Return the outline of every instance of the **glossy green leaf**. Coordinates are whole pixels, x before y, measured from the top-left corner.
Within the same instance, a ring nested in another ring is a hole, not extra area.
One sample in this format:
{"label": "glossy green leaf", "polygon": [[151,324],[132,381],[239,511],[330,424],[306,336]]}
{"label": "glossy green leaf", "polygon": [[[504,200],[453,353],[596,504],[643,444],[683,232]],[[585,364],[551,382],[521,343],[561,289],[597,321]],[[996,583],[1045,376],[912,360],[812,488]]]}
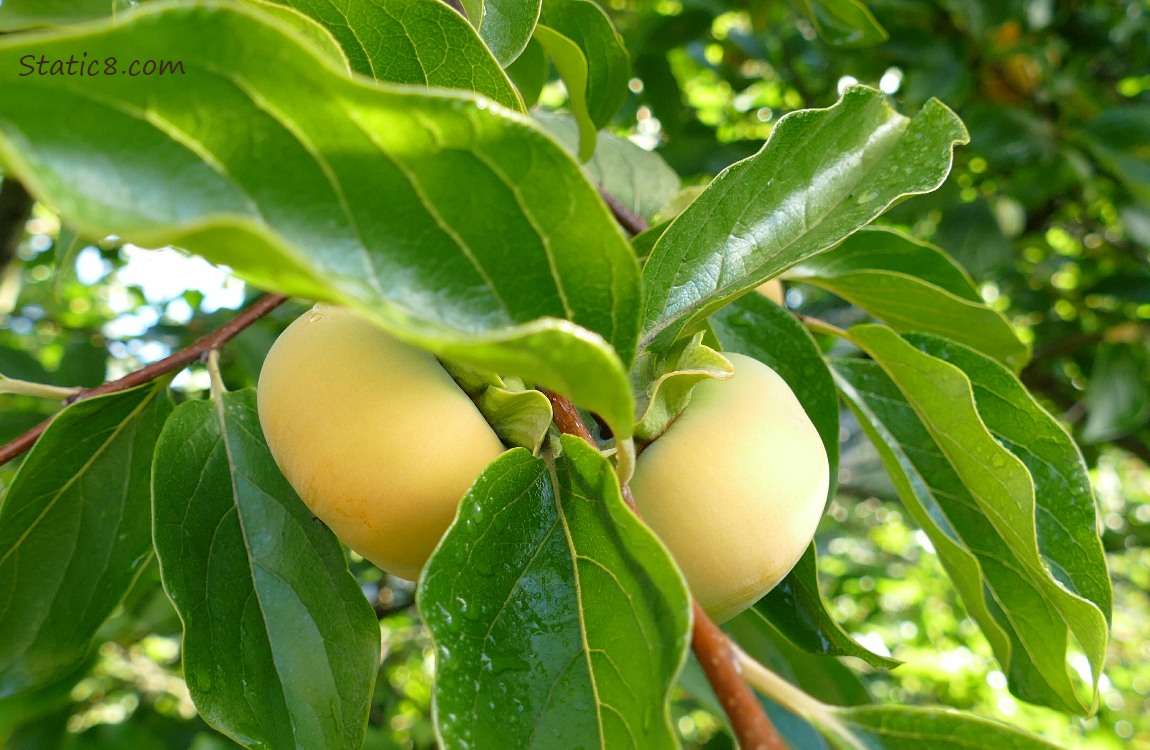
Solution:
{"label": "glossy green leaf", "polygon": [[522,110],[523,104],[507,76],[476,33],[463,17],[439,0],[376,0],[335,5],[328,0],[275,0],[313,18],[329,30],[341,45],[354,71],[384,81],[475,91],[511,109]]}
{"label": "glossy green leaf", "polygon": [[[0,42],[0,159],[73,225],[94,237],[113,233],[144,247],[175,243],[231,268],[264,289],[354,307],[397,336],[449,358],[544,384],[603,416],[621,436],[629,434],[634,410],[624,368],[636,352],[639,294],[637,262],[612,217],[578,167],[560,147],[521,118],[464,94],[430,93],[349,79],[268,15],[240,6],[209,0],[191,6],[145,5],[116,25],[89,26],[73,35],[22,35]],[[58,57],[79,45],[96,57],[181,60],[185,76],[65,78],[20,78],[17,60],[30,51]]]}
{"label": "glossy green leaf", "polygon": [[950,172],[953,145],[967,141],[967,133],[956,115],[936,100],[929,101],[913,119],[895,113],[884,94],[876,90],[857,86],[848,88],[838,103],[828,109],[794,112],[781,119],[759,153],[726,169],[666,230],[643,269],[646,292],[642,345],[665,350],[688,326],[784,270],[840,242],[902,197],[934,190]]}
{"label": "glossy green leaf", "polygon": [[630,77],[629,57],[623,43],[610,20],[600,7],[590,0],[545,0],[534,36],[549,53],[568,89],[569,106],[579,123],[580,138],[579,157],[584,161],[590,159],[595,148],[597,131],[609,124],[628,94],[627,84]]}
{"label": "glossy green leaf", "polygon": [[[679,193],[681,182],[679,177],[658,154],[646,150],[626,139],[604,131],[598,134],[593,157],[583,165],[591,181],[603,187],[608,193],[644,219],[650,220]],[[579,126],[573,117],[539,113],[534,117],[574,154],[579,144]]]}
{"label": "glossy green leaf", "polygon": [[1081,436],[1083,442],[1099,442],[1113,440],[1128,434],[1150,421],[1150,352],[1145,342],[1104,342],[1096,351],[1086,395],[1087,420]]}
{"label": "glossy green leaf", "polygon": [[689,600],[685,585],[664,548],[622,502],[612,468],[596,451],[575,437],[562,436],[563,454],[552,461],[533,458],[523,449],[513,449],[487,468],[462,502],[458,517],[422,573],[418,600],[421,613],[434,638],[438,662],[434,706],[438,734],[445,749],[471,747],[598,748],[652,750],[676,747],[667,702],[689,646]]}
{"label": "glossy green leaf", "polygon": [[28,454],[0,506],[0,698],[48,684],[73,672],[84,659],[99,627],[117,607],[151,556],[149,495],[152,451],[171,404],[165,384],[152,384],[127,391],[77,402],[59,414]]}
{"label": "glossy green leaf", "polygon": [[886,41],[889,35],[873,16],[864,3],[859,0],[797,0],[799,4],[823,39],[836,46],[851,47],[873,46]]}
{"label": "glossy green leaf", "polygon": [[[913,337],[926,353],[881,325],[851,328],[851,338],[876,359],[902,396],[872,373],[844,392],[878,447],[905,502],[939,545],[940,555],[1007,672],[1012,690],[1024,699],[1080,714],[1088,711],[1067,671],[1068,634],[1075,638],[1099,677],[1106,646],[1111,595],[1100,542],[1095,531],[1094,504],[1080,455],[1065,431],[1035,402],[1007,369],[971,350],[931,337]],[[839,370],[844,379],[859,369]],[[896,409],[903,400],[909,408]]]}
{"label": "glossy green leaf", "polygon": [[64,25],[111,16],[115,9],[127,5],[123,0],[5,0],[0,5],[0,32],[7,32],[42,26]]}
{"label": "glossy green leaf", "polygon": [[471,24],[475,27],[495,58],[502,66],[507,67],[523,53],[531,38],[540,14],[543,0],[464,0],[464,6]]}
{"label": "glossy green leaf", "polygon": [[926,746],[934,750],[970,750],[984,748],[988,750],[1057,750],[1058,746],[1014,727],[969,713],[963,713],[947,708],[934,708],[903,706],[868,707],[835,709],[834,715],[854,736],[861,744],[841,739],[837,740],[833,746],[847,750],[859,750],[860,746],[869,750],[920,750]]}
{"label": "glossy green leaf", "polygon": [[833,249],[812,258],[791,271],[789,278],[798,278],[826,289],[854,304],[897,330],[937,334],[977,349],[1016,369],[1025,365],[1030,355],[1029,347],[1020,341],[1006,318],[983,303],[968,276],[938,248],[888,229],[867,229],[855,233]]}
{"label": "glossy green leaf", "polygon": [[374,613],[347,568],[341,546],[330,531],[313,516],[280,473],[260,431],[254,389],[223,395],[220,401],[188,401],[178,407],[165,427],[156,449],[153,492],[155,545],[165,588],[184,624],[183,673],[199,713],[212,725],[250,748],[322,748],[358,750],[362,745],[379,659],[379,629]]}

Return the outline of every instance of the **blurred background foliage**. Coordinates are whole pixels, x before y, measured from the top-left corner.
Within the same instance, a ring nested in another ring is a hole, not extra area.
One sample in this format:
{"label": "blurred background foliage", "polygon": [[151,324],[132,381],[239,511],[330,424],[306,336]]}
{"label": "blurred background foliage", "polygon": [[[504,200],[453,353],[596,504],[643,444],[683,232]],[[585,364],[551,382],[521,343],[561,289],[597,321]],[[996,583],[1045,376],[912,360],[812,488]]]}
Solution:
{"label": "blurred background foliage", "polygon": [[[1097,716],[1079,720],[1017,701],[934,556],[927,538],[907,521],[869,445],[845,415],[841,492],[818,533],[824,592],[844,626],[869,647],[905,662],[894,671],[826,669],[841,700],[948,705],[1009,721],[1073,748],[1150,748],[1150,246],[1150,0],[873,0],[864,6],[855,0],[613,0],[607,4],[632,55],[631,97],[616,119],[614,130],[661,154],[691,184],[703,184],[725,166],[756,151],[781,116],[796,109],[828,106],[854,80],[883,89],[905,113],[935,96],[959,113],[972,134],[942,190],[901,203],[881,220],[945,248],[976,278],[984,299],[1008,315],[1035,354],[1022,379],[1075,434],[1092,469],[1116,593],[1112,649]],[[67,386],[91,386],[160,358],[222,324],[257,293],[223,272],[172,251],[144,252],[110,238],[94,243],[77,237],[12,181],[0,183],[0,374]],[[15,748],[232,748],[197,718],[179,675],[179,622],[159,587],[153,568],[104,629],[103,644],[79,673],[41,693],[0,701],[0,746]],[[351,565],[379,613],[386,648],[366,748],[433,748],[430,708],[431,650],[412,603],[412,587],[355,558]],[[223,352],[224,376],[232,389],[254,385],[264,355],[277,333],[304,308],[293,303],[249,329]],[[687,747],[725,748],[733,746],[705,697],[683,697],[675,710]],[[0,394],[0,444],[54,412],[52,402]],[[796,283],[787,288],[788,306],[845,325],[860,313],[822,291]],[[206,373],[197,365],[175,378],[177,392],[192,398],[207,390]],[[763,645],[780,671],[802,672],[802,657],[778,642]],[[563,107],[563,86],[553,79],[540,99],[546,107]],[[0,490],[17,466],[0,467]]]}

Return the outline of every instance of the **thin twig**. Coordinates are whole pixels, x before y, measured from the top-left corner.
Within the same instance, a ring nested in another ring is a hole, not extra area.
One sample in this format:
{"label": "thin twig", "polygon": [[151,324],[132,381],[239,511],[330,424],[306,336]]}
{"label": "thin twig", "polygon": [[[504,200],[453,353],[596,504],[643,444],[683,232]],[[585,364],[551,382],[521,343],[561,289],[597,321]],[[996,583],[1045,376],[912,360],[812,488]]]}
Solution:
{"label": "thin twig", "polygon": [[468,15],[460,0],[444,0],[447,5],[455,10],[465,19],[469,19]]}
{"label": "thin twig", "polygon": [[633,212],[619,200],[600,186],[599,192],[605,203],[610,209],[618,224],[633,236],[641,233],[650,227],[644,219]]}
{"label": "thin twig", "polygon": [[[107,382],[93,388],[84,390],[67,400],[67,403],[125,390],[151,381],[165,374],[177,371],[200,359],[205,354],[221,347],[257,320],[270,312],[289,298],[281,295],[269,294],[261,298],[214,332],[206,335],[188,347],[117,380]],[[0,448],[0,466],[6,463],[30,448],[51,422],[51,417]]]}
{"label": "thin twig", "polygon": [[[693,628],[692,637],[692,648],[727,715],[738,742],[743,750],[785,750],[787,746],[767,717],[761,705],[742,676],[736,658],[736,652],[725,635],[692,597]],[[574,405],[563,396],[544,390],[552,405],[555,423],[561,432],[579,437],[594,446],[593,438]],[[628,485],[622,484],[623,499],[640,519]]]}

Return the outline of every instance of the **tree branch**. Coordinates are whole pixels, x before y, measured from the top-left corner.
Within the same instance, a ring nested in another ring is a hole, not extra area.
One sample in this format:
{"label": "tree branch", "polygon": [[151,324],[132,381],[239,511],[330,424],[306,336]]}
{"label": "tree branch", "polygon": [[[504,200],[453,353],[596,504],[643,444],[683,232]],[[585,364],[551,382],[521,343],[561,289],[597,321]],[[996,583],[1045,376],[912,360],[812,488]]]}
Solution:
{"label": "tree branch", "polygon": [[618,224],[633,236],[641,233],[649,228],[645,220],[633,212],[629,208],[600,186],[599,192],[604,201],[611,211]]}
{"label": "tree branch", "polygon": [[[736,658],[737,653],[725,635],[692,597],[691,601],[693,618],[692,649],[721,703],[739,743],[744,750],[786,750],[787,746],[767,717],[761,705],[742,676]],[[566,398],[550,391],[542,390],[552,404],[555,423],[561,432],[579,437],[594,446],[593,438],[574,405]],[[622,484],[623,499],[636,515],[641,518],[627,484]]]}
{"label": "tree branch", "polygon": [[[107,382],[90,389],[83,390],[67,400],[69,404],[80,400],[125,390],[151,381],[165,374],[180,370],[199,359],[205,354],[218,349],[256,321],[289,299],[283,295],[270,294],[262,297],[220,328],[202,337],[190,346],[117,380]],[[0,466],[6,463],[30,448],[54,418],[50,418],[0,448]]]}

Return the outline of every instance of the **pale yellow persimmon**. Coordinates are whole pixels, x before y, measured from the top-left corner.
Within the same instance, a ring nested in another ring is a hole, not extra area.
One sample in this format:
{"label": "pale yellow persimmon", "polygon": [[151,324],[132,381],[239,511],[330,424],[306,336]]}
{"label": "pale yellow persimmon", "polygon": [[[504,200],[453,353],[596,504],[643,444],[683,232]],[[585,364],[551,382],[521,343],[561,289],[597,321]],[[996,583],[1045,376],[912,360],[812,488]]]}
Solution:
{"label": "pale yellow persimmon", "polygon": [[282,472],[313,513],[352,549],[392,575],[414,580],[454,517],[459,501],[482,470],[505,449],[475,406],[431,354],[397,340],[351,312],[337,307],[318,305],[291,324],[274,344],[263,366],[258,385],[258,412],[266,440]]}
{"label": "pale yellow persimmon", "polygon": [[829,461],[819,434],[787,383],[768,366],[743,355],[727,353],[736,374],[729,380],[708,380],[697,385],[685,411],[639,457],[630,490],[646,523],[661,538],[682,571],[694,596],[718,623],[729,619],[759,600],[791,570],[810,543],[824,509],[829,483]]}
{"label": "pale yellow persimmon", "polygon": [[781,281],[777,277],[768,280],[756,288],[760,293],[780,306],[785,306],[785,292]]}

